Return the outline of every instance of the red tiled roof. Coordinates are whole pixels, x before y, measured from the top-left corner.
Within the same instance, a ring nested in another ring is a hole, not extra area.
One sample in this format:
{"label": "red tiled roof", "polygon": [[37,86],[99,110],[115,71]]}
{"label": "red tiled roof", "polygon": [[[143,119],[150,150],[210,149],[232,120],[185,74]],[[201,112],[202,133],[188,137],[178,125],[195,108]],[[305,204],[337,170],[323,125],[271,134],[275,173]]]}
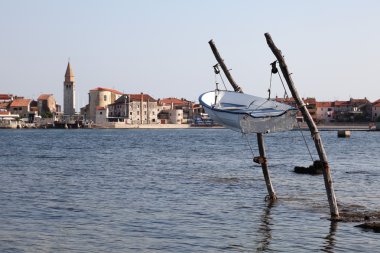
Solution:
{"label": "red tiled roof", "polygon": [[176,98],[169,97],[171,98],[164,98],[159,100],[160,103],[163,104],[172,104],[177,105],[188,104],[188,101]]}
{"label": "red tiled roof", "polygon": [[336,107],[340,107],[347,106],[351,103],[348,101],[334,101],[334,106]]}
{"label": "red tiled roof", "polygon": [[96,110],[105,110],[105,107],[100,106],[96,106]]}
{"label": "red tiled roof", "polygon": [[0,109],[7,109],[11,102],[1,102],[0,105]]}
{"label": "red tiled roof", "polygon": [[307,98],[302,100],[305,101],[303,102],[310,104],[316,104],[316,99],[314,98]]}
{"label": "red tiled roof", "polygon": [[11,94],[0,94],[0,100],[9,100],[13,97],[12,96]]}
{"label": "red tiled roof", "polygon": [[333,102],[316,102],[316,106],[319,107],[333,107]]}
{"label": "red tiled roof", "polygon": [[38,98],[38,100],[48,100],[49,97],[54,95],[50,94],[41,94]]}
{"label": "red tiled roof", "polygon": [[10,107],[25,107],[29,106],[32,100],[33,99],[16,99],[11,103]]}
{"label": "red tiled roof", "polygon": [[372,104],[376,104],[380,103],[380,99],[377,100],[372,103]]}
{"label": "red tiled roof", "polygon": [[129,98],[130,103],[131,102],[136,101],[141,101],[141,98],[143,98],[143,101],[146,102],[147,102],[149,98],[149,102],[156,102],[156,100],[149,95],[147,94],[128,94]]}
{"label": "red tiled roof", "polygon": [[10,115],[10,112],[6,111],[0,111],[0,115]]}
{"label": "red tiled roof", "polygon": [[123,93],[114,89],[99,87],[93,89],[90,91],[107,91],[118,94],[122,95]]}

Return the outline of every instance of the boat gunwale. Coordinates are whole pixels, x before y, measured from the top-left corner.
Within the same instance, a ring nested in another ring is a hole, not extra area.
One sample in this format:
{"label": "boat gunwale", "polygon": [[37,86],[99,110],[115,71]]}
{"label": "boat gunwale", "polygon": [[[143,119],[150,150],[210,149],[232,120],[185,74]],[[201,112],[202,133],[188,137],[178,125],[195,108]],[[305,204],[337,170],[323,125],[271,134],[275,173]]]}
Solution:
{"label": "boat gunwale", "polygon": [[[253,118],[272,118],[279,117],[285,114],[289,111],[295,111],[299,110],[291,106],[289,106],[290,108],[286,110],[283,110],[283,113],[280,114],[275,116],[254,116],[250,113],[246,112],[233,111],[229,110],[225,110],[216,108],[217,107],[210,106],[203,101],[202,98],[205,94],[212,92],[216,92],[214,91],[209,91],[200,95],[198,99],[202,106],[206,107],[211,110],[215,111],[228,113],[232,114],[247,115]],[[235,93],[232,91],[227,91],[225,92],[230,92]],[[245,95],[247,95],[246,93]]]}

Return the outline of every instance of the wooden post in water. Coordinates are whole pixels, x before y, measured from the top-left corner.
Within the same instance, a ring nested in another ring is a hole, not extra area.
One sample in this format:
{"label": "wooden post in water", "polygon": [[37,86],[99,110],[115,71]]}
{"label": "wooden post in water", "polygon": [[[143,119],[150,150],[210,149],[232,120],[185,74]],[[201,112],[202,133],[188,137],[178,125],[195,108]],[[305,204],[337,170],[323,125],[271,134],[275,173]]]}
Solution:
{"label": "wooden post in water", "polygon": [[[271,201],[277,199],[275,192],[272,185],[270,177],[268,168],[267,163],[265,148],[263,134],[261,133],[257,133],[257,138],[259,150],[260,157],[257,160],[258,163],[261,164],[262,169],[266,185],[268,193],[268,197],[267,198]],[[255,158],[254,161],[256,160]]]}
{"label": "wooden post in water", "polygon": [[325,186],[330,208],[331,220],[339,220],[339,213],[337,203],[333,186],[333,183],[329,166],[326,153],[318,130],[305,104],[299,95],[296,89],[282,54],[280,50],[276,46],[273,41],[269,33],[265,33],[266,40],[268,45],[277,59],[283,75],[286,81],[294,99],[298,106],[308,126],[315,144],[319,157],[319,158],[323,165],[323,173]]}
{"label": "wooden post in water", "polygon": [[[268,199],[270,200],[274,200],[277,198],[271,182],[270,176],[267,164],[267,160],[265,156],[265,150],[263,134],[261,133],[257,133],[257,137],[260,157],[254,159],[254,161],[260,164],[261,164],[264,177],[266,185],[268,192]],[[212,39],[211,41],[210,39],[209,44],[213,52],[215,57],[234,90],[237,92],[243,93],[242,89],[237,85],[225,64],[223,59],[221,57]]]}

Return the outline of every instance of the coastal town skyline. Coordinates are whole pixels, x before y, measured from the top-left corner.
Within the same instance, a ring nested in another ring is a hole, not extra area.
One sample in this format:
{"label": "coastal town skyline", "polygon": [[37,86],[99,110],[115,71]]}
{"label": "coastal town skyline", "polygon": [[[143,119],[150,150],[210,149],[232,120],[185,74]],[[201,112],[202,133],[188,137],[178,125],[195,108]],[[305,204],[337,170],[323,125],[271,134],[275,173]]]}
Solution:
{"label": "coastal town skyline", "polygon": [[[269,64],[274,58],[266,44],[263,34],[269,32],[285,55],[291,72],[302,97],[315,97],[322,101],[344,100],[351,97],[358,98],[366,97],[371,101],[377,100],[380,93],[379,89],[380,77],[375,74],[378,66],[380,35],[373,32],[380,21],[377,14],[380,4],[376,1],[359,2],[355,1],[343,1],[308,3],[297,1],[292,4],[284,3],[263,3],[240,1],[229,2],[197,1],[186,3],[171,1],[158,2],[152,1],[100,1],[96,2],[82,1],[68,1],[64,3],[37,0],[32,2],[24,1],[1,1],[0,6],[0,26],[6,35],[1,50],[0,64],[3,74],[0,85],[2,93],[22,94],[26,97],[35,98],[44,93],[55,94],[58,104],[62,104],[62,86],[66,64],[69,58],[74,70],[77,87],[77,110],[87,103],[88,90],[94,87],[108,87],[128,93],[145,92],[160,97],[184,97],[195,102],[201,93],[215,88],[215,80],[212,67],[216,62],[207,43],[210,39],[214,40],[234,77],[247,93],[266,97],[269,84]],[[276,79],[273,84],[272,95],[283,96],[282,85]]]}
{"label": "coastal town skyline", "polygon": [[[37,100],[38,97],[49,94],[53,96],[58,105],[62,107],[62,112],[66,110],[63,109],[64,103],[64,99],[67,95],[63,92],[57,95],[52,93],[42,92],[35,97],[29,97],[23,94],[17,94],[14,92],[4,92],[0,89],[0,94],[5,95],[10,95],[16,98],[24,98],[33,100]],[[173,98],[187,100],[198,104],[198,99],[192,100],[187,97],[166,96],[160,97],[155,96],[155,94],[150,94],[147,92],[142,90],[138,92],[129,92],[128,90],[122,89],[123,91],[113,88],[115,87],[101,86],[94,86],[87,91],[87,95],[90,94],[91,90],[98,89],[108,89],[116,91],[121,94],[148,94],[155,98],[159,99],[164,98]],[[76,88],[76,83],[75,72],[71,66],[71,62],[68,60],[66,67],[64,76],[63,80],[62,85],[64,92],[68,82],[69,80]],[[339,100],[338,99],[332,100],[321,100],[314,96],[307,96],[302,98],[306,100],[311,99],[322,103],[329,102],[337,102],[348,101],[352,99],[366,99],[372,103],[379,103],[380,97],[372,101],[366,96],[364,97],[355,97],[349,96],[348,98]],[[275,94],[267,98],[274,100],[283,100],[292,99],[291,94],[287,94],[287,92],[283,90],[281,96]],[[73,97],[71,101],[74,111],[70,114],[72,115],[76,112],[80,112],[82,106],[78,108],[78,101],[74,98],[78,95],[75,87],[74,89]],[[225,84],[224,87],[228,90],[232,90],[229,84]],[[218,88],[222,90],[224,89],[221,87],[222,83],[218,83]],[[86,101],[84,105],[88,104],[89,101]],[[62,103],[57,102],[62,100]],[[284,88],[288,91],[286,87]],[[216,89],[216,86],[213,88]]]}

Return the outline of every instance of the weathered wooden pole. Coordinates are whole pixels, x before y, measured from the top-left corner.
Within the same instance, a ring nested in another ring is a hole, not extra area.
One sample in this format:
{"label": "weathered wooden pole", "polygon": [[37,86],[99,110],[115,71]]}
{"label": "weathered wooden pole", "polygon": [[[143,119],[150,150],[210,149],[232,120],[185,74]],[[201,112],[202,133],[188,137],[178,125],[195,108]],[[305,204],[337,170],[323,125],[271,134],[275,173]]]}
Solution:
{"label": "weathered wooden pole", "polygon": [[[257,133],[257,137],[260,157],[257,160],[256,158],[253,160],[261,164],[262,169],[264,177],[268,192],[268,199],[270,200],[274,200],[277,198],[271,182],[270,176],[267,164],[267,160],[265,156],[265,150],[263,134],[261,133]],[[211,41],[210,39],[209,44],[213,52],[215,57],[218,62],[231,85],[237,93],[238,92],[243,93],[242,89],[237,85],[225,64],[223,59],[221,57],[212,39]]]}
{"label": "weathered wooden pole", "polygon": [[323,173],[326,191],[330,207],[331,219],[335,220],[339,219],[339,213],[336,199],[330,170],[326,153],[318,130],[305,104],[299,95],[296,89],[284,59],[280,50],[276,46],[273,41],[269,33],[265,33],[266,40],[268,45],[277,59],[283,75],[286,81],[294,99],[298,106],[308,126],[315,144],[319,157],[319,158],[323,165]]}
{"label": "weathered wooden pole", "polygon": [[233,78],[224,62],[224,61],[221,57],[212,39],[211,41],[210,39],[209,43],[214,55],[222,69],[225,75],[236,92],[238,92],[243,93],[242,89],[237,85]]}
{"label": "weathered wooden pole", "polygon": [[260,156],[257,162],[261,164],[262,170],[264,177],[268,193],[268,198],[269,200],[273,200],[277,199],[275,192],[272,185],[270,177],[268,168],[267,163],[265,148],[264,142],[263,135],[262,133],[257,133],[257,139],[258,143],[259,151]]}

